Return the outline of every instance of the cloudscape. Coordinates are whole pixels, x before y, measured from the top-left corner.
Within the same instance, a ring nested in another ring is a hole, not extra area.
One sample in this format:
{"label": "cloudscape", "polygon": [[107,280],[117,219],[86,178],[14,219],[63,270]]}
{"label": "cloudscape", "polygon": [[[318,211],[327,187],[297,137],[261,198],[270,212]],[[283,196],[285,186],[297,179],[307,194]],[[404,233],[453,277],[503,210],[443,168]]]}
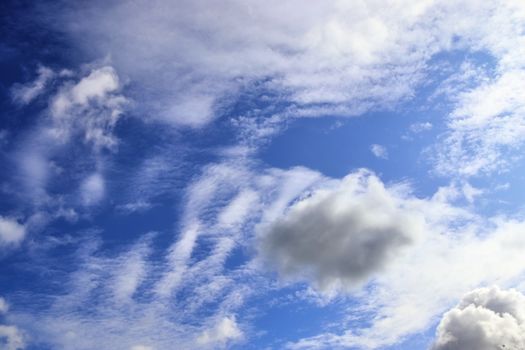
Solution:
{"label": "cloudscape", "polygon": [[28,1],[4,0],[0,6],[0,349],[12,350],[331,349],[440,350],[525,350],[525,3],[521,0],[402,0],[252,1],[230,0]]}

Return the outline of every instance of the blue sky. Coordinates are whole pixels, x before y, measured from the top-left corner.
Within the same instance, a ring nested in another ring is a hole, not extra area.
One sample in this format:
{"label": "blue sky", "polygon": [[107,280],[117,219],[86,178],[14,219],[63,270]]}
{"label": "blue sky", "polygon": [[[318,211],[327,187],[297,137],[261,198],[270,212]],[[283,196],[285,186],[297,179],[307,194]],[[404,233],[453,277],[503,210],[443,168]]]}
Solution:
{"label": "blue sky", "polygon": [[0,349],[80,349],[378,349],[481,350],[525,348],[525,227],[523,147],[525,140],[525,7],[521,1],[322,1],[151,1],[80,1],[2,2],[0,41]]}

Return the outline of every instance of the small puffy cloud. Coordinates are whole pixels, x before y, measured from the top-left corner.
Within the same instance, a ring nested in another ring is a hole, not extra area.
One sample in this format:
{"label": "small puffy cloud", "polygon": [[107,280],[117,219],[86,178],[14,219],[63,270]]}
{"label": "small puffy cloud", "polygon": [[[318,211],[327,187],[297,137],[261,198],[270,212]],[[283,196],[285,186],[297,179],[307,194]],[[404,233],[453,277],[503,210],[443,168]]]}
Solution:
{"label": "small puffy cloud", "polygon": [[224,346],[228,343],[232,341],[240,340],[243,336],[242,332],[239,328],[236,322],[235,317],[231,316],[227,316],[222,318],[214,327],[205,331],[197,338],[198,345],[215,347],[220,346]]}
{"label": "small puffy cloud", "polygon": [[373,144],[370,146],[370,150],[377,158],[388,159],[388,153],[387,148],[378,144]]}
{"label": "small puffy cloud", "polygon": [[96,173],[91,175],[85,179],[81,186],[81,197],[83,204],[88,206],[93,205],[99,202],[104,197],[105,189],[105,183],[103,178],[101,174]]}
{"label": "small puffy cloud", "polygon": [[492,350],[501,349],[516,350],[525,348],[525,295],[515,290],[502,290],[496,287],[477,289],[465,295],[460,303],[444,315],[438,327],[436,341],[431,350]]}
{"label": "small puffy cloud", "polygon": [[20,350],[25,348],[25,343],[22,335],[20,331],[16,326],[0,325],[0,348],[7,350]]}
{"label": "small puffy cloud", "polygon": [[410,244],[423,228],[424,223],[422,218],[405,207],[405,201],[396,191],[387,189],[377,176],[363,170],[347,176],[330,188],[318,189],[309,196],[293,204],[287,213],[273,222],[263,238],[263,251],[269,261],[273,262],[284,276],[305,275],[313,279],[314,283],[323,290],[338,286],[351,287],[363,281],[382,268],[397,255],[402,247]]}
{"label": "small puffy cloud", "polygon": [[26,229],[24,225],[19,224],[16,220],[9,218],[0,216],[0,246],[14,245],[18,245],[24,238],[26,234]]}

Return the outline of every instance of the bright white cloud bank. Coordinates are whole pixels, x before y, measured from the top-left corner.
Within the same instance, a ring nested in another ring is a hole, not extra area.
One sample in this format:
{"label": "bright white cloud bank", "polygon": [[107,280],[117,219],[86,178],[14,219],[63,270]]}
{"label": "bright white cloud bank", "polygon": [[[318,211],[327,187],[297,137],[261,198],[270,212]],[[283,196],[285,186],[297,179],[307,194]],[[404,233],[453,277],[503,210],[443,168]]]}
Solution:
{"label": "bright white cloud bank", "polygon": [[271,78],[268,88],[284,91],[294,105],[294,115],[323,115],[327,114],[356,115],[372,108],[391,106],[412,94],[417,83],[421,81],[425,61],[433,54],[479,40],[478,24],[492,20],[494,8],[499,7],[498,13],[514,10],[513,5],[487,1],[457,4],[438,1],[341,2],[331,1],[309,3],[306,7],[303,1],[273,1],[262,3],[255,1],[228,1],[218,4],[206,1],[181,1],[175,5],[169,1],[116,3],[110,7],[95,3],[79,17],[76,13],[67,13],[62,23],[76,42],[84,45],[87,53],[97,52],[100,58],[109,52],[120,72],[141,83],[142,102],[149,108],[158,112],[157,118],[183,125],[201,126],[213,119],[223,99],[254,80]]}
{"label": "bright white cloud bank", "polygon": [[439,325],[437,338],[432,350],[468,350],[521,349],[525,348],[525,296],[516,290],[502,290],[496,287],[475,290],[465,295],[459,304],[444,315]]}
{"label": "bright white cloud bank", "polygon": [[[297,0],[264,2],[231,0],[218,4],[203,1],[155,1],[116,2],[109,6],[104,2],[92,2],[88,11],[62,11],[58,22],[75,43],[96,59],[110,54],[115,68],[138,86],[134,95],[140,103],[138,108],[149,118],[192,127],[203,127],[222,113],[232,97],[255,82],[265,81],[264,88],[289,102],[289,106],[277,113],[282,117],[337,115],[352,116],[371,110],[394,108],[412,96],[434,70],[430,61],[435,54],[461,52],[485,54],[494,61],[494,67],[463,64],[463,71],[438,90],[456,106],[449,116],[449,126],[437,151],[435,166],[438,173],[468,176],[495,171],[509,165],[500,155],[522,145],[525,135],[523,131],[523,89],[519,82],[523,80],[525,62],[523,58],[525,9],[522,1],[473,1],[455,2],[434,0],[373,2],[357,1],[325,1],[306,4]],[[418,132],[429,129],[429,122],[416,124],[412,130]]]}

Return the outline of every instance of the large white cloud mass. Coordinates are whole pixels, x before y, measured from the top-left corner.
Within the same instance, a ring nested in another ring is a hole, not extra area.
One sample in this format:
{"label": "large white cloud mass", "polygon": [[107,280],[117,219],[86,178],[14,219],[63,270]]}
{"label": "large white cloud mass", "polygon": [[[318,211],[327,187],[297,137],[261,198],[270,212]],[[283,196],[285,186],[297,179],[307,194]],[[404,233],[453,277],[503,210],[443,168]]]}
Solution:
{"label": "large white cloud mass", "polygon": [[497,287],[477,289],[465,295],[460,303],[444,315],[438,327],[437,338],[432,350],[486,350],[507,349],[516,350],[525,348],[525,295],[515,290],[502,290]]}
{"label": "large white cloud mass", "polygon": [[309,196],[296,202],[285,215],[274,222],[263,240],[265,253],[284,275],[305,274],[309,275],[321,289],[339,285],[350,286],[362,281],[381,268],[390,260],[400,253],[400,248],[411,243],[424,226],[424,219],[406,207],[406,201],[394,190],[387,189],[378,177],[364,170],[349,175],[329,187],[316,190]]}
{"label": "large white cloud mass", "polygon": [[91,2],[88,8],[60,10],[59,30],[64,31],[94,59],[108,54],[119,71],[142,85],[138,97],[149,115],[177,124],[201,126],[213,119],[223,100],[253,82],[265,80],[269,89],[278,89],[292,104],[295,115],[355,115],[370,109],[389,107],[410,96],[425,74],[425,62],[437,52],[457,48],[479,41],[479,23],[494,22],[493,10],[516,12],[517,5],[490,1],[453,3],[440,1],[329,1],[305,3],[301,1],[243,1],[231,0],[218,3],[206,1],[177,1],[156,0],[127,2]]}

